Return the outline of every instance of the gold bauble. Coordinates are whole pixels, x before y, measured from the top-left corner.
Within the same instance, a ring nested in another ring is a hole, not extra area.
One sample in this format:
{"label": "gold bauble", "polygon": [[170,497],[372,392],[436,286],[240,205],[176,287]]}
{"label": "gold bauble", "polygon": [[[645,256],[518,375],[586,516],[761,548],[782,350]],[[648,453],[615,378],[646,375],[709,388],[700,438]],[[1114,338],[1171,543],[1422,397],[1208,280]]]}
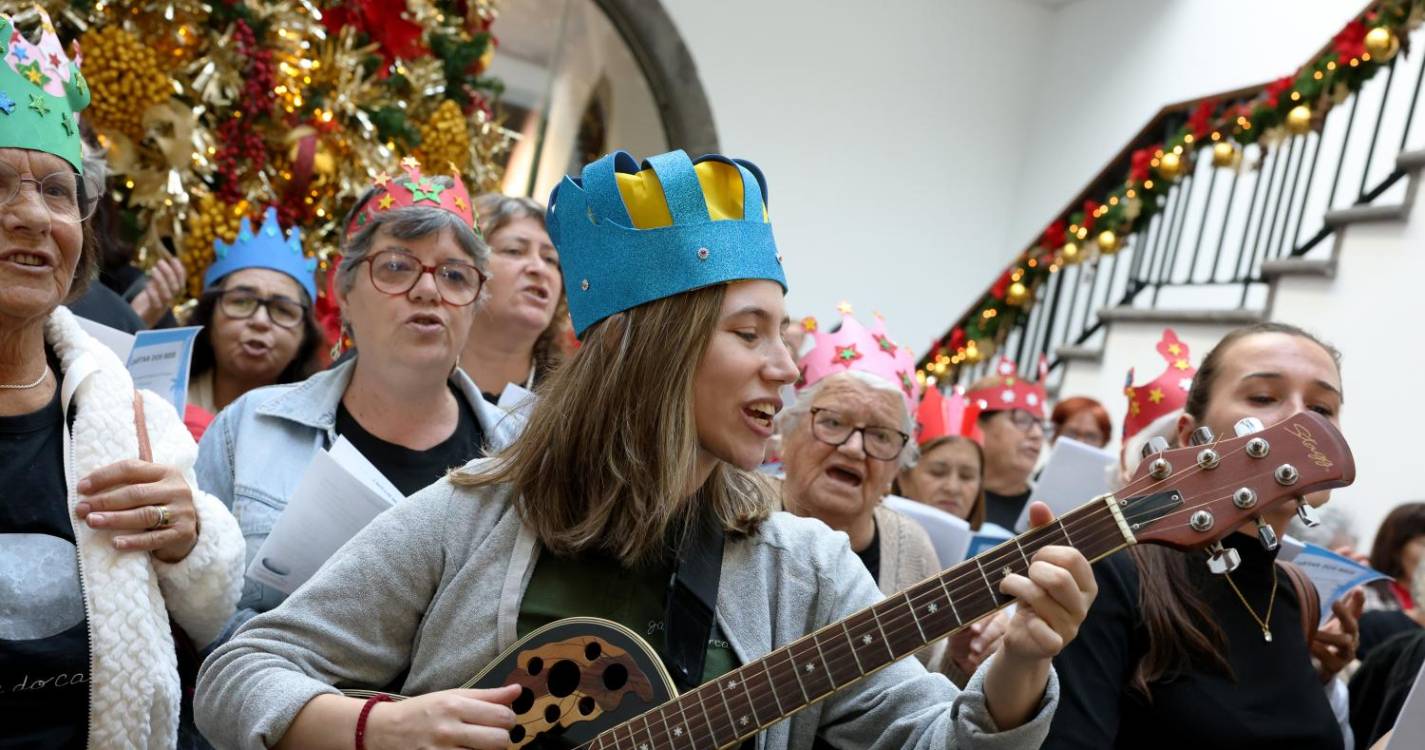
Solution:
{"label": "gold bauble", "polygon": [[1398,37],[1387,27],[1375,27],[1368,32],[1364,39],[1364,46],[1371,56],[1373,61],[1380,63],[1388,62],[1399,50],[1400,43]]}
{"label": "gold bauble", "polygon": [[1236,165],[1240,159],[1240,152],[1236,145],[1227,141],[1219,141],[1213,147],[1213,165],[1217,167],[1231,167]]}
{"label": "gold bauble", "polygon": [[1171,180],[1175,179],[1182,174],[1184,166],[1182,158],[1176,153],[1171,151],[1164,154],[1159,160],[1158,172],[1163,178]]}
{"label": "gold bauble", "polygon": [[1008,288],[1006,296],[1006,300],[1009,305],[1020,306],[1028,302],[1030,294],[1026,285],[1021,282],[1013,282]]}
{"label": "gold bauble", "polygon": [[1295,106],[1287,113],[1285,123],[1287,130],[1295,135],[1301,135],[1309,132],[1312,122],[1312,113],[1310,107],[1304,104]]}
{"label": "gold bauble", "polygon": [[1066,264],[1072,265],[1078,262],[1082,259],[1082,254],[1078,244],[1072,241],[1066,243],[1062,248],[1060,253],[1062,261]]}
{"label": "gold bauble", "polygon": [[1112,230],[1104,230],[1097,235],[1097,243],[1101,251],[1106,254],[1114,254],[1121,246],[1121,241],[1117,234]]}

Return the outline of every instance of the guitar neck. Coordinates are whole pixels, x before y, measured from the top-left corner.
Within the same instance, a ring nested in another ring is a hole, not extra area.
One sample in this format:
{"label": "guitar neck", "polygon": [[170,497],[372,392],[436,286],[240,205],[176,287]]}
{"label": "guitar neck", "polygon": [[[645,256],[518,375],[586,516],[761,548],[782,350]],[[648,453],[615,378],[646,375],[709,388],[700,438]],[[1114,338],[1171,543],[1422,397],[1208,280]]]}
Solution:
{"label": "guitar neck", "polygon": [[794,642],[598,736],[588,750],[650,750],[727,747],[1002,608],[1015,600],[998,591],[998,583],[1010,573],[1025,575],[1035,553],[1048,544],[1074,547],[1093,562],[1134,543],[1132,534],[1112,495],[1101,497],[1061,517],[1057,522],[1032,530]]}

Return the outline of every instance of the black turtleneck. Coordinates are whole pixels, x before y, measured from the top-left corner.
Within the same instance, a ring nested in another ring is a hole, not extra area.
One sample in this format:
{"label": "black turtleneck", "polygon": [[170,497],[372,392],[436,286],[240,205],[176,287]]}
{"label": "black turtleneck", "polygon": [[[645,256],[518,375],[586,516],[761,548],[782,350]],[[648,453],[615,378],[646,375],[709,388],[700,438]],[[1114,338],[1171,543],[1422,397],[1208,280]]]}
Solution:
{"label": "black turtleneck", "polygon": [[[1190,581],[1226,635],[1230,677],[1200,663],[1184,673],[1151,684],[1151,702],[1129,684],[1137,664],[1147,650],[1147,635],[1139,608],[1139,572],[1126,550],[1093,565],[1100,592],[1077,636],[1053,662],[1061,682],[1061,699],[1045,750],[1166,747],[1338,750],[1344,742],[1323,688],[1314,671],[1301,625],[1301,614],[1295,593],[1284,571],[1278,577],[1276,599],[1269,622],[1273,640],[1265,643],[1260,627],[1224,578],[1207,571],[1204,553],[1188,553]],[[1276,570],[1275,553],[1267,553],[1254,538],[1235,532],[1223,544],[1237,549],[1243,561],[1231,577],[1259,618],[1267,611]]]}

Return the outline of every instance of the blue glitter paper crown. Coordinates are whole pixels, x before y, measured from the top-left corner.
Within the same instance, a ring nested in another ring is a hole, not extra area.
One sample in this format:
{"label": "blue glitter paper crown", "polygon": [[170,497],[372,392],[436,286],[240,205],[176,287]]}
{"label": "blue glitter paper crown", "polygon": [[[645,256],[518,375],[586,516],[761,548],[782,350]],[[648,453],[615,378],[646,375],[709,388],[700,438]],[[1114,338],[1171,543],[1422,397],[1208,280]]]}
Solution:
{"label": "blue glitter paper crown", "polygon": [[285,237],[278,223],[276,208],[268,207],[262,227],[254,234],[247,216],[242,219],[238,236],[232,244],[219,239],[215,241],[215,261],[204,274],[204,287],[211,288],[224,277],[236,271],[251,268],[263,268],[277,271],[290,276],[307,292],[309,304],[316,301],[315,274],[317,259],[304,257],[299,228],[293,227],[289,235]]}
{"label": "blue glitter paper crown", "polygon": [[581,338],[590,326],[609,316],[658,299],[720,283],[751,279],[768,279],[787,287],[766,211],[767,184],[753,163],[710,154],[693,160],[680,150],[648,158],[641,165],[627,153],[619,150],[585,166],[579,178],[565,177],[552,193],[547,214],[547,229],[559,252],[575,334]]}

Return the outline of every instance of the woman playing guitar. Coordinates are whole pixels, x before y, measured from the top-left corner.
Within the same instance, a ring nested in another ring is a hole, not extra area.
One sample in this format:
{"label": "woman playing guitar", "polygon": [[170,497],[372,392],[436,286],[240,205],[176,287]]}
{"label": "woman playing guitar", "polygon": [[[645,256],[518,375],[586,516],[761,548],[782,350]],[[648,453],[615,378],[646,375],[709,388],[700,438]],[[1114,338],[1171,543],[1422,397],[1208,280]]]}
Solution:
{"label": "woman playing guitar", "polygon": [[[683,695],[720,696],[696,717],[697,703],[630,722],[580,746],[637,750],[736,746],[762,729],[759,748],[811,748],[818,738],[840,748],[1034,748],[1043,740],[1059,695],[1050,660],[1073,637],[1096,592],[1091,569],[1079,551],[1057,545],[1030,552],[1028,575],[994,573],[997,591],[1020,602],[1002,646],[961,691],[909,658],[877,670],[858,664],[906,633],[889,621],[852,617],[842,625],[857,662],[797,648],[806,635],[880,601],[881,594],[844,537],[816,521],[773,512],[750,471],[760,464],[780,401],[777,392],[799,376],[783,339],[785,282],[766,216],[766,183],[754,165],[713,155],[692,162],[680,151],[638,163],[621,151],[593,163],[555,189],[548,225],[560,255],[580,350],[544,385],[522,437],[499,457],[474,463],[396,506],[364,529],[283,605],[256,618],[207,661],[196,696],[199,725],[219,747],[353,748],[458,748],[559,747],[556,735],[610,707],[587,696],[633,681],[623,672],[551,674],[562,665],[607,657],[594,647],[554,664],[522,660],[526,673],[550,674],[549,735],[532,739],[524,719],[534,698],[518,685],[482,690],[457,689],[522,636],[554,620],[583,615],[618,621],[656,645],[660,659],[684,690],[716,678],[718,683]],[[420,697],[394,702],[344,697],[336,687],[387,687]],[[742,669],[787,646],[784,664],[764,663],[759,684]]]}

